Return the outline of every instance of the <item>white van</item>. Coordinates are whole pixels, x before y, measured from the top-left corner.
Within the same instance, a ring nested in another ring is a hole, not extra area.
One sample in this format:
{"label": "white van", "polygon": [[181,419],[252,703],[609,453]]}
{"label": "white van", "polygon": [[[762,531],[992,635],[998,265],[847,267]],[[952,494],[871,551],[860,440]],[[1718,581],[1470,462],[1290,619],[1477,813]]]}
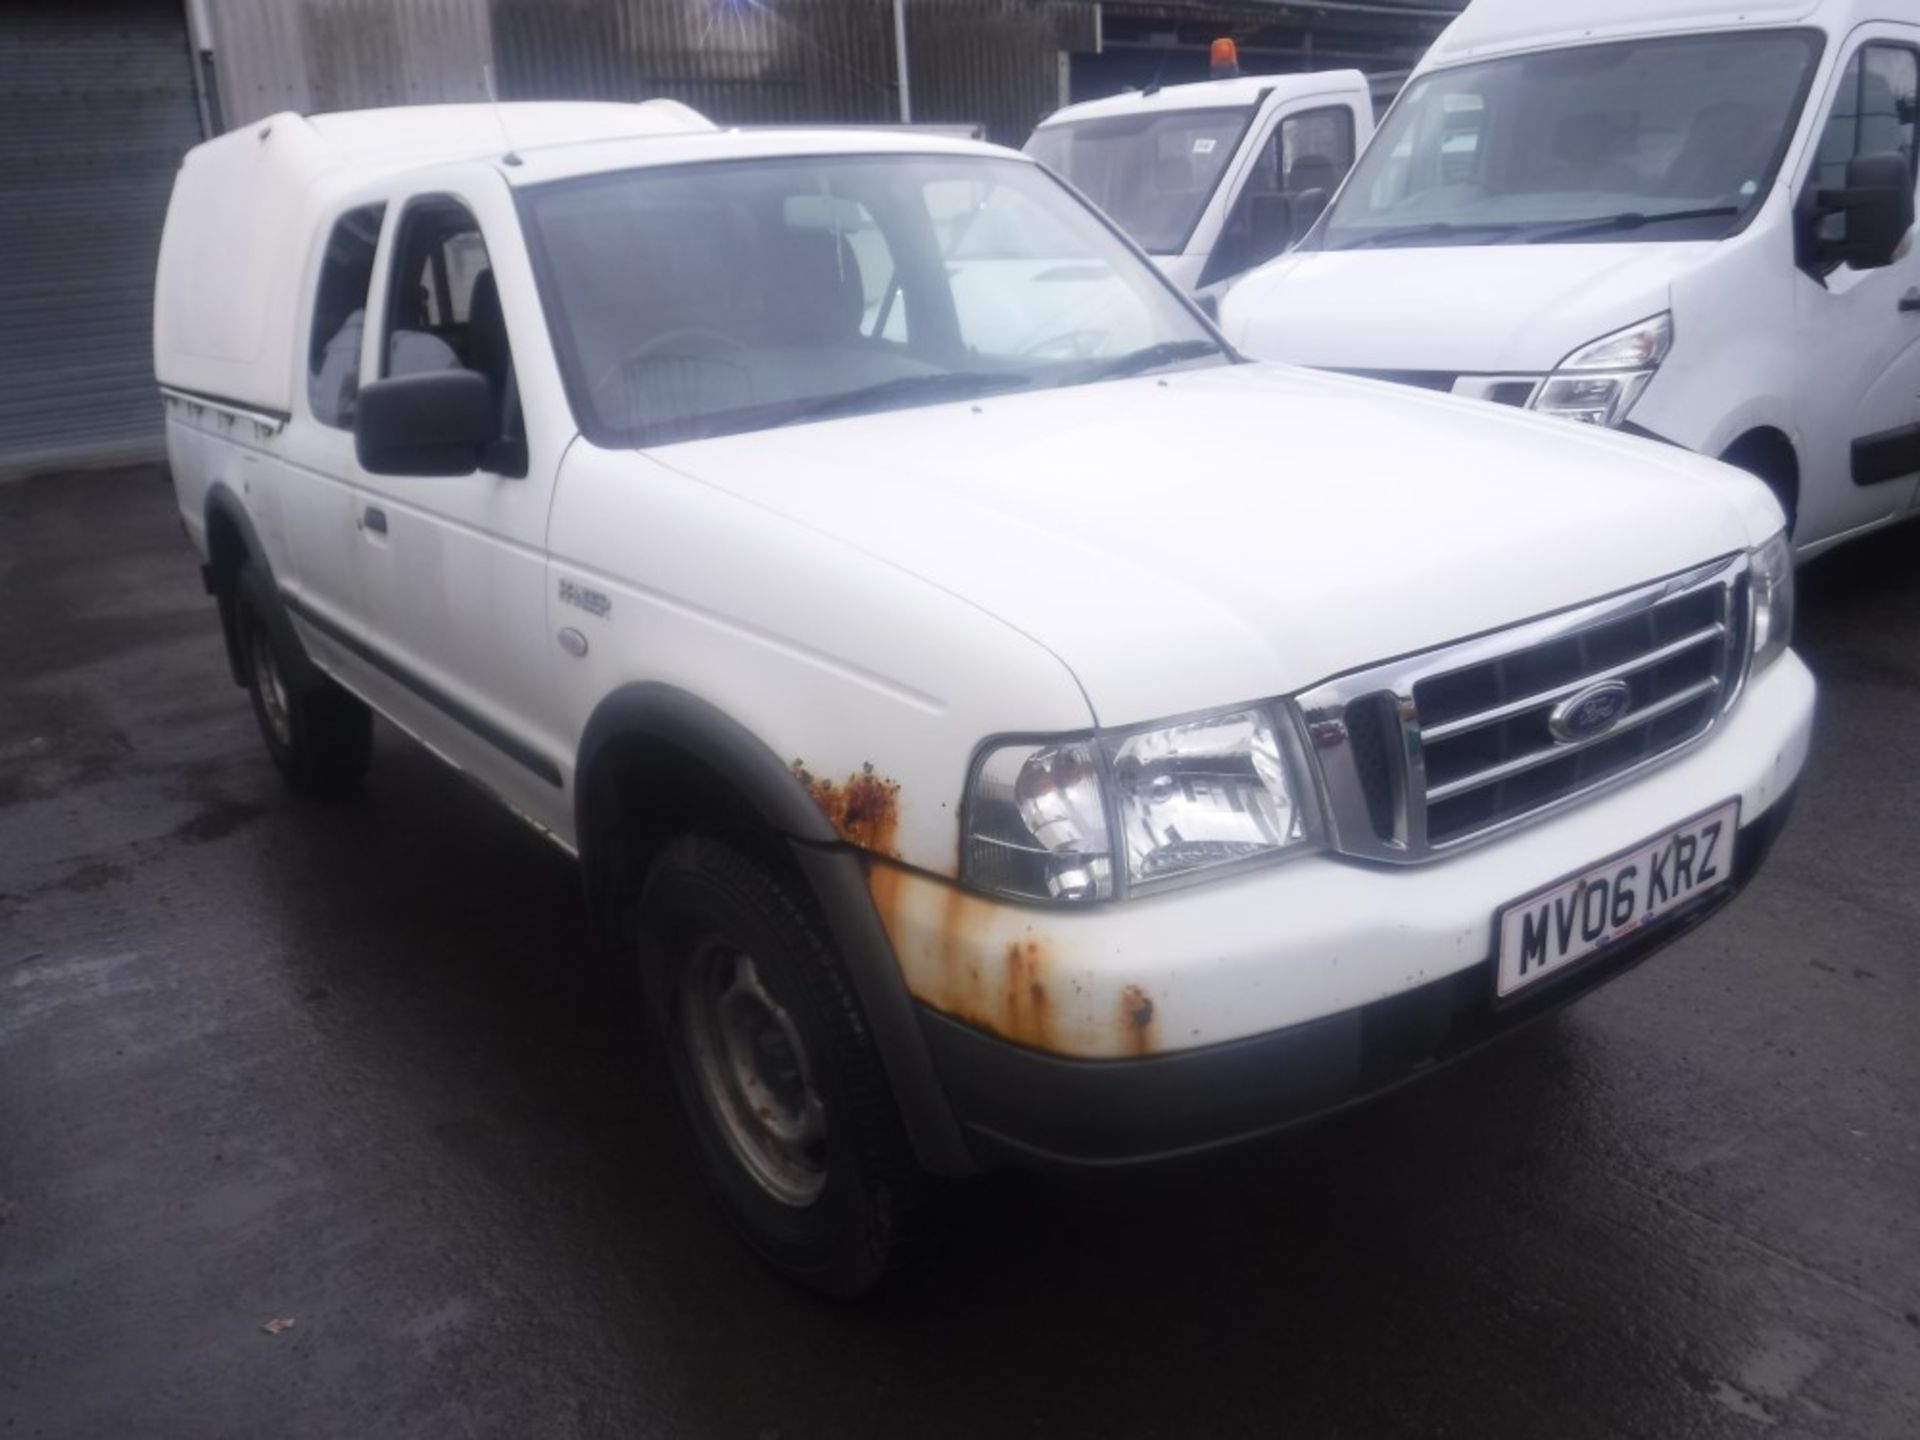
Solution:
{"label": "white van", "polygon": [[1215,296],[1245,271],[1278,255],[1311,226],[1372,134],[1374,110],[1367,77],[1355,69],[1298,75],[1238,77],[1149,89],[1067,107],[1048,118],[1031,136],[1024,150],[1091,198],[1185,290]]}
{"label": "white van", "polygon": [[925,1229],[927,1181],[1011,1162],[1102,1169],[1227,1145],[1394,1087],[1602,984],[1708,917],[1750,880],[1782,827],[1809,746],[1815,682],[1790,647],[1793,572],[1778,505],[1755,480],[1699,457],[1240,357],[1112,226],[1029,158],[986,145],[895,132],[719,131],[679,105],[431,106],[259,122],[190,151],[176,180],[158,264],[154,345],[177,501],[269,755],[296,791],[340,791],[368,771],[373,713],[414,736],[579,862],[601,935],[636,973],[648,1035],[715,1195],[760,1254],[805,1282],[844,1294],[874,1284]]}
{"label": "white van", "polygon": [[1520,0],[1477,0],[1427,55],[1338,197],[1294,253],[1247,278],[1226,297],[1222,325],[1247,353],[1488,399],[1652,437],[1738,464],[1767,480],[1788,510],[1801,557],[1914,512],[1920,481],[1920,257],[1912,246],[1920,6],[1901,0]]}

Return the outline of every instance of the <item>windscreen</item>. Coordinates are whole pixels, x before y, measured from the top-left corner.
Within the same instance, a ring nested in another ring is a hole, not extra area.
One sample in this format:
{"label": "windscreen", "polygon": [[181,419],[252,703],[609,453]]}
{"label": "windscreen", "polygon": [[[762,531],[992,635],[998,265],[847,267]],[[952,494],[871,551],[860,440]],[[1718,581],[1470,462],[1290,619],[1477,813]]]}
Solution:
{"label": "windscreen", "polygon": [[1414,81],[1365,153],[1317,235],[1323,248],[1722,238],[1743,226],[1768,192],[1807,95],[1822,41],[1811,31],[1753,31],[1590,45],[1510,57],[1437,72]]}
{"label": "windscreen", "polygon": [[1153,111],[1060,123],[1041,128],[1029,139],[1025,152],[1062,176],[1115,220],[1142,248],[1156,255],[1182,252],[1254,115],[1252,108],[1212,108],[1181,111]]}
{"label": "windscreen", "polygon": [[1040,387],[1081,384],[1167,366],[1227,362],[1227,354],[1166,282],[1086,206],[1038,167],[1016,159],[904,155],[789,158],[643,169],[556,182],[525,194],[526,226],[576,419],[599,444],[649,444]]}

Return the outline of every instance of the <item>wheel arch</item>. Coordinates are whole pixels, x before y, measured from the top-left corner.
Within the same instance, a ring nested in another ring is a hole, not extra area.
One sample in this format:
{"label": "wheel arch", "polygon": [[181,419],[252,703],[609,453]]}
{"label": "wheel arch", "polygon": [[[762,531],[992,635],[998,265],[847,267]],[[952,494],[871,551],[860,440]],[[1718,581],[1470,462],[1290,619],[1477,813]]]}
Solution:
{"label": "wheel arch", "polygon": [[239,580],[243,567],[251,564],[262,578],[252,603],[268,607],[267,622],[292,658],[293,673],[286,677],[289,682],[304,688],[319,685],[326,677],[309,656],[280,597],[270,558],[242,502],[223,484],[210,487],[205,504],[208,561],[206,569],[208,587],[217,600],[231,674],[236,684],[244,688],[248,682],[239,621]]}
{"label": "wheel arch", "polygon": [[597,705],[582,735],[574,776],[575,835],[591,917],[602,942],[614,955],[624,953],[632,937],[625,931],[634,880],[665,841],[697,824],[737,823],[772,839],[781,860],[818,904],[864,1011],[920,1163],[935,1173],[958,1175],[977,1170],[933,1067],[915,1007],[873,904],[860,852],[841,838],[788,764],[759,736],[710,701],[668,684],[639,682],[614,691]]}
{"label": "wheel arch", "polygon": [[721,818],[749,821],[781,837],[830,846],[839,838],[801,783],[765,742],[714,704],[680,688],[660,683],[635,683],[612,692],[595,706],[578,747],[574,777],[575,837],[597,920],[604,917],[617,888],[618,866],[636,861],[658,840],[696,812],[717,805]]}
{"label": "wheel arch", "polygon": [[1760,424],[1746,429],[1725,446],[1718,457],[1723,461],[1754,475],[1768,485],[1786,513],[1790,533],[1797,522],[1800,497],[1801,469],[1798,452],[1790,436],[1776,425]]}
{"label": "wheel arch", "polygon": [[209,489],[205,502],[205,525],[208,553],[207,584],[218,605],[231,675],[236,684],[244,687],[247,682],[238,625],[237,584],[241,568],[250,561],[260,566],[270,575],[270,564],[243,504],[226,486],[216,484]]}

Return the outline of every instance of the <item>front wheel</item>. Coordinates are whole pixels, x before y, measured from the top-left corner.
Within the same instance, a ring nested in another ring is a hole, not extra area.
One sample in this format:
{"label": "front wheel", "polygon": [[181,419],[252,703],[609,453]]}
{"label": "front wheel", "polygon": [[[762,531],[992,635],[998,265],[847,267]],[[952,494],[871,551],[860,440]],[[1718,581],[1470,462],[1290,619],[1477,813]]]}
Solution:
{"label": "front wheel", "polygon": [[291,647],[297,644],[262,574],[250,563],[242,567],[235,586],[236,623],[247,686],[258,726],[272,760],[291,789],[308,794],[338,793],[352,788],[363,778],[371,759],[372,714],[362,702],[323,676],[299,683],[303,668]]}
{"label": "front wheel", "polygon": [[647,1023],[706,1179],[732,1223],[763,1258],[789,1278],[824,1293],[850,1298],[872,1291],[897,1273],[915,1245],[930,1181],[916,1164],[859,1005],[809,896],[799,882],[743,845],[695,834],[668,845],[649,870],[636,917]]}

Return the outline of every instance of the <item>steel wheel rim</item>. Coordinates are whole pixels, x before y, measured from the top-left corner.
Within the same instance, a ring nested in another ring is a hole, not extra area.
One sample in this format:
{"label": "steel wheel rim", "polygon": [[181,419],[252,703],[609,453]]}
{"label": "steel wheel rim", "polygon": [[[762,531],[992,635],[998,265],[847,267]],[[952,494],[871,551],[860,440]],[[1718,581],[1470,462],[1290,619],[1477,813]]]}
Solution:
{"label": "steel wheel rim", "polygon": [[271,640],[264,622],[256,620],[251,630],[250,658],[256,686],[271,734],[284,747],[292,744],[290,710],[287,693],[272,648]]}
{"label": "steel wheel rim", "polygon": [[764,987],[752,958],[734,946],[712,939],[695,953],[679,995],[679,1033],[703,1097],[731,1151],[764,1192],[784,1205],[800,1209],[814,1202],[825,1187],[828,1169],[825,1109],[812,1082],[807,1054],[790,1016]]}

